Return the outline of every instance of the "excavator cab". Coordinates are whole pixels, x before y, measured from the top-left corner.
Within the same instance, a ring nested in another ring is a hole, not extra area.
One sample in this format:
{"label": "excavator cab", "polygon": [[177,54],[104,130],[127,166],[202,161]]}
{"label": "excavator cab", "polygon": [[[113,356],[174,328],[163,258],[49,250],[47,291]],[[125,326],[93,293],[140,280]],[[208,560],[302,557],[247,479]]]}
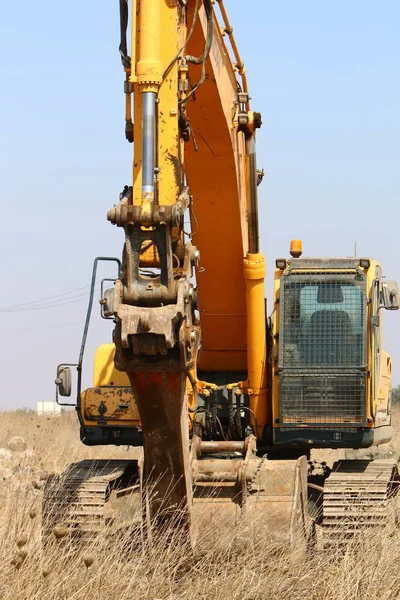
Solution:
{"label": "excavator cab", "polygon": [[398,304],[398,284],[384,281],[380,264],[368,259],[346,258],[321,259],[295,257],[288,261],[278,260],[275,275],[275,298],[273,320],[273,400],[273,443],[279,447],[318,448],[324,447],[335,448],[343,447],[360,448],[389,441],[391,437],[389,393],[391,370],[391,359],[381,346],[381,332],[383,325],[382,309],[394,310]]}

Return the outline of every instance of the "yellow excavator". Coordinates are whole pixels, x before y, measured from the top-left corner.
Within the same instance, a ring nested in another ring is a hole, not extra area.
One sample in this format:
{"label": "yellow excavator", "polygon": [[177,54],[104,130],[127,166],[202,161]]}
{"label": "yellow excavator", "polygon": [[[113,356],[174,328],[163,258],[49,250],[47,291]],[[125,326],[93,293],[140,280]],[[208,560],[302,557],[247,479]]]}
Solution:
{"label": "yellow excavator", "polygon": [[[268,319],[264,288],[266,260],[260,251],[257,192],[264,173],[257,169],[255,136],[262,123],[260,113],[251,110],[248,83],[223,0],[130,0],[120,0],[121,42],[119,47],[125,74],[125,136],[133,145],[133,184],[125,187],[106,217],[126,234],[121,259],[102,257],[95,259],[87,317],[78,365],[60,364],[56,381],[58,398],[71,395],[71,367],[77,366],[77,410],[82,442],[88,446],[107,445],[144,446],[144,460],[86,461],[72,465],[45,494],[44,515],[48,534],[61,521],[74,536],[84,537],[111,520],[109,508],[112,498],[137,494],[145,521],[153,527],[179,527],[195,541],[205,527],[257,522],[257,535],[272,535],[289,544],[309,537],[314,522],[322,526],[327,546],[367,526],[382,525],[389,499],[397,492],[399,477],[394,460],[339,460],[331,467],[310,461],[311,449],[365,448],[391,440],[391,358],[382,348],[383,309],[399,309],[399,293],[396,283],[384,280],[380,264],[368,258],[303,258],[300,240],[291,241],[290,258],[276,259],[272,316]],[[94,387],[81,391],[83,358],[97,279],[97,266],[103,260],[115,269],[101,283],[100,315],[114,323],[112,342],[99,347],[94,358]]]}

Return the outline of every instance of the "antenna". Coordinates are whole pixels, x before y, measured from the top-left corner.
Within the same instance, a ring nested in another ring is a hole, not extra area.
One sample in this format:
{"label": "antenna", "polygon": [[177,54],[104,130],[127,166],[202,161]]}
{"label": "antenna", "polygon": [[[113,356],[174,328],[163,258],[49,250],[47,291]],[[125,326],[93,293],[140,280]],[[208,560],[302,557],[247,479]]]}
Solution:
{"label": "antenna", "polygon": [[357,242],[355,242],[354,245],[354,256],[356,259],[357,255]]}

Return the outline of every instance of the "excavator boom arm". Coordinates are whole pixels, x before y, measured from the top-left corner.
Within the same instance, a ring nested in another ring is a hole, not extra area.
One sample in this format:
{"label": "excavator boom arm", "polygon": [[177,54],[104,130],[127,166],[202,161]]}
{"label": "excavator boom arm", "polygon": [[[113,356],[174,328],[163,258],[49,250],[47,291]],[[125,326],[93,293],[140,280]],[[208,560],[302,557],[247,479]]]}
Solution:
{"label": "excavator boom arm", "polygon": [[[114,334],[116,367],[128,375],[140,412],[145,456],[144,477],[152,480],[157,501],[149,502],[150,516],[174,513],[179,505],[183,522],[190,523],[192,473],[189,463],[188,415],[186,384],[188,375],[196,393],[207,388],[207,383],[199,380],[197,371],[237,373],[233,381],[251,397],[250,407],[254,434],[261,436],[266,420],[266,343],[264,309],[265,262],[258,245],[257,174],[255,154],[255,131],[261,124],[261,115],[250,111],[245,70],[238,53],[223,2],[218,2],[224,27],[220,26],[211,0],[164,1],[160,0],[131,0],[131,58],[127,54],[126,32],[128,3],[121,1],[121,55],[126,74],[126,136],[134,141],[133,186],[125,188],[118,205],[109,211],[108,220],[125,230],[122,273],[116,283],[114,296],[106,311],[115,316],[116,326]],[[192,281],[196,271],[197,289]],[[188,216],[191,230],[186,232]],[[224,39],[230,39],[230,51]]]}

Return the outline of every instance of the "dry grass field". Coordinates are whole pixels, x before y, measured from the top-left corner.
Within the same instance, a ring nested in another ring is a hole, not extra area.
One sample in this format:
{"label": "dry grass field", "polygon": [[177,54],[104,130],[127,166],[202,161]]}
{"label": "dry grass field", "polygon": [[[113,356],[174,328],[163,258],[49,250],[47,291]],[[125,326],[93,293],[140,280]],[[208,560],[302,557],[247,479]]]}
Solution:
{"label": "dry grass field", "polygon": [[[146,548],[132,535],[112,540],[105,538],[94,545],[73,553],[66,547],[58,552],[53,548],[42,551],[40,532],[41,524],[40,508],[44,482],[48,473],[60,473],[69,463],[86,458],[135,458],[134,451],[123,448],[87,448],[80,444],[75,414],[67,413],[56,419],[34,414],[2,413],[0,424],[0,565],[0,600],[7,600],[248,600],[398,600],[400,596],[400,577],[398,569],[400,558],[400,530],[394,527],[374,532],[370,537],[361,539],[339,556],[319,549],[308,559],[304,554],[273,549],[268,539],[253,542],[238,535],[233,539],[223,539],[216,533],[217,545],[209,544],[202,554],[192,552],[185,541],[172,534]],[[400,410],[394,415],[398,422],[397,436],[392,443],[378,450],[380,456],[400,456]],[[26,446],[14,438],[18,435],[25,440]],[[335,458],[331,451],[329,459]]]}

